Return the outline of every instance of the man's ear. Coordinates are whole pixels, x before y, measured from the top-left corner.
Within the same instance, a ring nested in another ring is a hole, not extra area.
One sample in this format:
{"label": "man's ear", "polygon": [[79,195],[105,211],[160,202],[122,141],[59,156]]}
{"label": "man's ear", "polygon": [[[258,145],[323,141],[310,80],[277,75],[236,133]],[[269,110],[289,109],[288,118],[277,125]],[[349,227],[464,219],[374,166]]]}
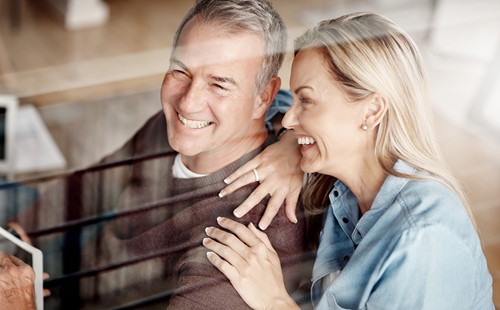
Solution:
{"label": "man's ear", "polygon": [[260,93],[256,99],[254,113],[254,119],[259,119],[263,117],[272,103],[281,86],[281,79],[275,75],[270,81],[264,89]]}
{"label": "man's ear", "polygon": [[363,122],[360,126],[365,126],[369,129],[372,129],[378,126],[382,121],[388,109],[388,102],[387,98],[376,94],[366,102],[366,106],[364,110],[364,117]]}

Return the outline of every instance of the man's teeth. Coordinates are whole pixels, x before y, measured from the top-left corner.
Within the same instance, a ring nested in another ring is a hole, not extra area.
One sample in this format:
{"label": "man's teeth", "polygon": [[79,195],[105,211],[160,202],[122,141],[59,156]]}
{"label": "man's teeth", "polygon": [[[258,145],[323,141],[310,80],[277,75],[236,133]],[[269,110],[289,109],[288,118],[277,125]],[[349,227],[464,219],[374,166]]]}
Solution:
{"label": "man's teeth", "polygon": [[196,129],[202,128],[207,126],[211,124],[213,122],[205,121],[200,121],[190,120],[183,117],[182,115],[178,114],[178,116],[181,121],[186,127]]}
{"label": "man's teeth", "polygon": [[311,137],[300,137],[302,138],[298,138],[298,144],[301,145],[310,145],[315,143],[315,140]]}

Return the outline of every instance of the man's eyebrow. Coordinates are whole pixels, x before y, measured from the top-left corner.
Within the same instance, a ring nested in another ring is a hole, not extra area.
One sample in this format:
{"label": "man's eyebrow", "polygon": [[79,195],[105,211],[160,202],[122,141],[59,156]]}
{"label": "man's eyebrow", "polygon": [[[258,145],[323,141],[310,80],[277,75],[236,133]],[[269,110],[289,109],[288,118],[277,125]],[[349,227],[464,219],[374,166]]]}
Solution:
{"label": "man's eyebrow", "polygon": [[180,67],[185,70],[187,70],[187,66],[179,60],[177,58],[173,57],[171,57],[170,60],[170,64],[172,65],[176,65]]}

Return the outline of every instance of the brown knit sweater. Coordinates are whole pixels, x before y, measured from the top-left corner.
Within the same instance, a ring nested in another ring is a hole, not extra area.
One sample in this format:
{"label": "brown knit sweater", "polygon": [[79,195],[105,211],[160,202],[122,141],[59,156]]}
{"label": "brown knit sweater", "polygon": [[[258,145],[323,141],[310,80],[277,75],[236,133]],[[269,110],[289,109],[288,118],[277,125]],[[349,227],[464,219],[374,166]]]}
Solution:
{"label": "brown knit sweater", "polygon": [[[135,260],[136,263],[99,276],[99,291],[128,292],[130,296],[147,296],[151,294],[170,292],[172,296],[169,301],[162,301],[171,309],[244,309],[248,308],[229,282],[206,258],[206,250],[202,245],[202,240],[206,235],[204,229],[209,226],[217,226],[216,217],[221,216],[235,219],[231,212],[251,193],[257,184],[251,184],[224,198],[219,198],[217,194],[225,185],[222,179],[259,153],[269,142],[269,138],[264,145],[223,168],[205,177],[189,179],[176,179],[171,175],[175,152],[168,156],[135,164],[122,173],[119,195],[116,212],[129,212],[106,225],[97,259],[99,265]],[[300,220],[298,224],[290,224],[282,208],[266,231],[281,260],[287,289],[290,293],[296,291],[300,283],[310,279],[304,259],[305,248],[304,231],[304,221]],[[150,119],[129,143],[106,160],[170,150],[165,137],[166,129],[164,115],[159,113]],[[245,225],[251,222],[257,224],[265,210],[267,198],[242,218],[237,220]],[[302,213],[299,207],[299,220]]]}

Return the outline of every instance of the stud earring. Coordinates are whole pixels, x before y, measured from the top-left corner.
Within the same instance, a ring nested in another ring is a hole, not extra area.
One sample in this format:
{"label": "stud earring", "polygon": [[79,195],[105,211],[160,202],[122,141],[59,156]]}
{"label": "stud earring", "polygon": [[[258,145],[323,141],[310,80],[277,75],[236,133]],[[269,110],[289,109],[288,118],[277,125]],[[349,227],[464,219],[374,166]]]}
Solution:
{"label": "stud earring", "polygon": [[361,128],[362,130],[367,131],[368,130],[368,126],[365,124],[363,124]]}

